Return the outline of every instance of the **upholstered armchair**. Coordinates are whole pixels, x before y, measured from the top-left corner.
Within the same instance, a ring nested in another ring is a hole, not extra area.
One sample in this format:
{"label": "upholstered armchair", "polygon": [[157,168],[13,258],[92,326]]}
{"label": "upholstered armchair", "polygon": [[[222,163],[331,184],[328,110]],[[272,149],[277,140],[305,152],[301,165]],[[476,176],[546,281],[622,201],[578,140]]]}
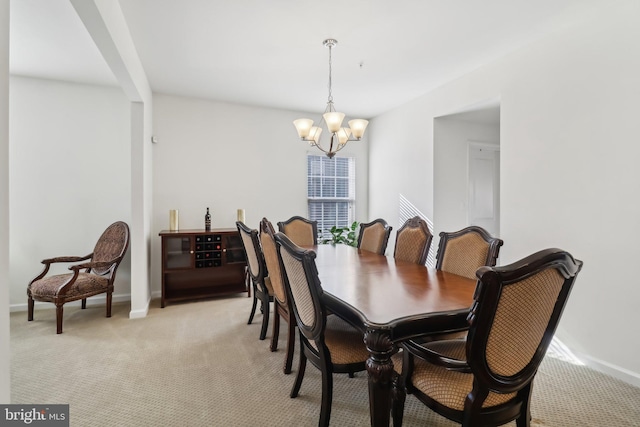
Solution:
{"label": "upholstered armchair", "polygon": [[[34,317],[34,301],[50,302],[56,304],[56,312],[57,334],[62,333],[63,315],[63,305],[68,302],[82,300],[82,309],[86,309],[86,298],[106,292],[106,317],[111,317],[112,296],[117,269],[129,246],[129,226],[123,222],[115,222],[104,231],[98,240],[93,251],[89,254],[84,256],[66,256],[47,259],[43,260],[44,268],[42,272],[30,282],[27,289],[28,301],[28,320],[32,321]],[[56,263],[77,263],[69,267],[72,273],[61,274],[46,276],[51,266]]]}

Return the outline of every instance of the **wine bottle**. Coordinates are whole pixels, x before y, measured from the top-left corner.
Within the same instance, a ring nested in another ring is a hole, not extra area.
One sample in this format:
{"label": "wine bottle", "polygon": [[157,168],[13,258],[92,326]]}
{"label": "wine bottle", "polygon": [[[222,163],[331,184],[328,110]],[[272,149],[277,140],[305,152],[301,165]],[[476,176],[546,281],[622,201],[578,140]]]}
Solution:
{"label": "wine bottle", "polygon": [[211,217],[208,206],[207,209],[205,217],[205,231],[210,231],[211,229]]}

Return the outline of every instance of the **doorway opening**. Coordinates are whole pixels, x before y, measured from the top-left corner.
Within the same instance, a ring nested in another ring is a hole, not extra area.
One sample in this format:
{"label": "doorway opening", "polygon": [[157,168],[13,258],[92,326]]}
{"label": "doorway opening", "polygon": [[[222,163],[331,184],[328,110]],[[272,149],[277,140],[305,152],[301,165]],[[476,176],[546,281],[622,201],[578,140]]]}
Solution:
{"label": "doorway opening", "polygon": [[496,237],[500,236],[500,109],[499,100],[493,100],[469,106],[447,115],[434,118],[434,238],[442,231],[450,232],[459,230],[470,225],[479,225]]}

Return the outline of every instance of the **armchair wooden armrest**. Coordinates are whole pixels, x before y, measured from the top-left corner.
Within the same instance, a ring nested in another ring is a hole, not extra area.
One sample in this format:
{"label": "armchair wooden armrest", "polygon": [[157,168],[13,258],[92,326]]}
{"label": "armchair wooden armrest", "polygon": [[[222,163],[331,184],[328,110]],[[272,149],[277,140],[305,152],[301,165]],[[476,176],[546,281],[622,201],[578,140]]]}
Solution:
{"label": "armchair wooden armrest", "polygon": [[84,256],[64,256],[51,258],[42,260],[41,263],[43,264],[47,264],[67,262],[78,262],[83,261],[89,259],[93,256],[93,252],[89,254]]}
{"label": "armchair wooden armrest", "polygon": [[70,270],[74,271],[72,277],[67,281],[58,289],[58,293],[62,295],[66,294],[68,290],[75,282],[79,275],[80,271],[87,268],[89,272],[92,269],[107,269],[120,261],[123,257],[118,257],[114,259],[109,261],[93,261],[80,264],[76,264],[69,267],[69,271]]}
{"label": "armchair wooden armrest", "polygon": [[64,256],[51,258],[42,260],[41,263],[45,265],[41,273],[30,281],[29,285],[36,281],[41,279],[46,276],[50,268],[51,264],[56,263],[65,263],[85,261],[93,256],[93,252],[84,256]]}
{"label": "armchair wooden armrest", "polygon": [[108,268],[112,265],[120,261],[121,257],[108,261],[101,261],[99,262],[95,261],[79,264],[73,265],[69,267],[69,270],[93,269],[98,268],[104,269]]}
{"label": "armchair wooden armrest", "polygon": [[439,353],[429,348],[423,346],[413,341],[408,341],[402,344],[402,348],[410,354],[434,365],[441,366],[449,370],[470,373],[471,371],[467,361],[452,358]]}
{"label": "armchair wooden armrest", "polygon": [[427,316],[422,317],[418,316],[414,317],[411,322],[400,322],[392,327],[392,338],[394,342],[400,343],[423,336],[427,336],[437,334],[464,331],[469,329],[469,323],[467,319],[469,312],[468,310],[461,310],[461,311],[437,317],[437,322],[433,317]]}

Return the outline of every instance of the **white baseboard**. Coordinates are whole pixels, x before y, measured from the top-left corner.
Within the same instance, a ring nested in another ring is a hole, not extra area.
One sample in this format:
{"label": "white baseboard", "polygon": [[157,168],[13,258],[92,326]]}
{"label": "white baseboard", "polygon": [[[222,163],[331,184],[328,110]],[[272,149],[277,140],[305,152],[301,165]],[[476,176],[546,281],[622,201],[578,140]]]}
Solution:
{"label": "white baseboard", "polygon": [[156,298],[160,298],[161,296],[161,291],[155,291],[151,293],[151,295],[144,308],[136,310],[131,310],[129,314],[129,318],[131,319],[135,319],[142,318],[146,317],[149,311],[151,299]]}
{"label": "white baseboard", "polygon": [[[87,306],[94,306],[106,304],[106,294],[101,294],[87,299]],[[114,303],[127,302],[131,300],[130,294],[113,294],[112,301]],[[10,312],[26,312],[28,308],[28,304],[26,303],[14,304],[10,304]],[[44,309],[48,308],[52,309],[56,307],[52,303],[35,301],[35,307]],[[81,300],[66,303],[65,306],[81,305]]]}
{"label": "white baseboard", "polygon": [[151,299],[149,299],[146,304],[144,308],[136,310],[131,310],[129,314],[129,318],[132,319],[137,319],[146,317],[148,313]]}
{"label": "white baseboard", "polygon": [[[87,306],[105,305],[106,301],[106,294],[101,294],[87,299]],[[131,298],[130,294],[113,294],[112,303],[130,302]],[[28,308],[28,304],[26,303],[14,304],[10,304],[10,312],[26,312]],[[150,300],[147,303],[146,310],[136,310],[135,316],[130,314],[131,318],[145,317],[148,312]],[[53,304],[46,302],[35,301],[35,307],[43,309],[50,308],[54,308]],[[161,292],[160,290],[152,292],[151,299],[161,297]],[[81,300],[77,300],[66,304],[71,306],[75,305],[79,306],[81,304]],[[138,315],[143,311],[145,312],[143,316]]]}
{"label": "white baseboard", "polygon": [[640,374],[592,357],[585,354],[577,354],[577,357],[588,366],[593,369],[616,378],[636,387],[640,387]]}

